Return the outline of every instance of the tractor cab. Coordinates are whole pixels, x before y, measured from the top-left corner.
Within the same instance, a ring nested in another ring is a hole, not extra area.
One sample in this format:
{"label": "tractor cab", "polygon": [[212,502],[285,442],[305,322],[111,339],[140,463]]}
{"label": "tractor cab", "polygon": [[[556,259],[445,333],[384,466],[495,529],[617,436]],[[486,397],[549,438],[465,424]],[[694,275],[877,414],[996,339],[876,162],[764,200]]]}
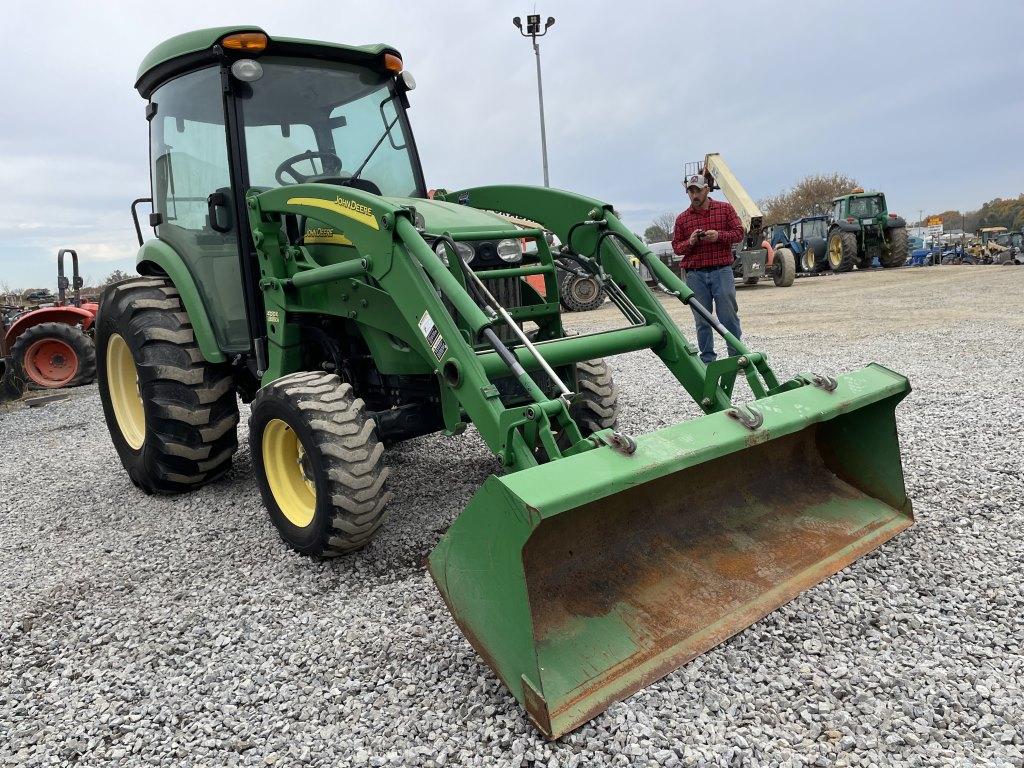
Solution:
{"label": "tractor cab", "polygon": [[884,196],[880,194],[876,194],[849,198],[847,204],[847,215],[850,216],[864,219],[869,218],[873,220],[878,217],[885,215],[886,209]]}
{"label": "tractor cab", "polygon": [[[218,307],[211,315],[212,330],[222,351],[248,352],[253,338],[263,335],[261,319],[245,307],[258,305],[258,277],[246,216],[245,192],[311,182],[338,184],[378,195],[426,198],[422,172],[406,114],[407,93],[415,84],[395,49],[381,45],[354,47],[270,38],[258,28],[200,30],[170,39],[153,50],[141,66],[136,87],[148,100],[153,214],[150,221],[161,244],[182,257],[206,307]],[[339,232],[292,218],[286,222],[292,244],[351,245]],[[141,273],[167,271],[155,251],[139,258]]]}

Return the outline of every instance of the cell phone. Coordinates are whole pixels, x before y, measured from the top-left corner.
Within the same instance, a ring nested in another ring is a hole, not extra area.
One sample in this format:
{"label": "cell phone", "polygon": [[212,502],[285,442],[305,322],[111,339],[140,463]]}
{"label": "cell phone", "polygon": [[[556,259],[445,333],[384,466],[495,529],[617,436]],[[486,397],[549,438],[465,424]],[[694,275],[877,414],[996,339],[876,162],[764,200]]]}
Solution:
{"label": "cell phone", "polygon": [[704,238],[706,234],[705,230],[700,229],[702,230],[697,230],[696,233],[698,240],[702,239]]}

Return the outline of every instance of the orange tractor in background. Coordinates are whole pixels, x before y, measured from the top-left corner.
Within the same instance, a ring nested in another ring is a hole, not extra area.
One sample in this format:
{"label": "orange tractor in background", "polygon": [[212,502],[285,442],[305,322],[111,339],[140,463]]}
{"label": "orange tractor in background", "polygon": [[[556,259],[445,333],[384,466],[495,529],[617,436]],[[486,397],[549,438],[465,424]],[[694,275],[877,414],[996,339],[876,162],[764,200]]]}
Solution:
{"label": "orange tractor in background", "polygon": [[[7,378],[15,378],[30,388],[53,389],[89,383],[96,378],[96,354],[92,334],[99,304],[91,302],[83,302],[81,298],[82,279],[79,273],[77,252],[70,249],[61,249],[57,256],[58,277],[57,286],[58,300],[55,305],[39,308],[17,316],[4,333],[3,346],[10,354],[5,366],[10,368]],[[70,254],[72,262],[72,275],[70,279],[65,275],[64,260],[66,254]],[[72,292],[71,300],[66,299],[70,288]]]}

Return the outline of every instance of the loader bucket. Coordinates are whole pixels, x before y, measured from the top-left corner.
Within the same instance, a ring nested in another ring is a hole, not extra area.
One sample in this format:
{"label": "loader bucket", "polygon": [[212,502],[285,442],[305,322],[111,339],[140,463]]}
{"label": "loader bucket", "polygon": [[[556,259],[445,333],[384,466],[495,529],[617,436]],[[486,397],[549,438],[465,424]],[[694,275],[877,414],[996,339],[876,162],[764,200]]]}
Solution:
{"label": "loader bucket", "polygon": [[547,736],[555,739],[743,629],[878,546],[912,523],[911,506],[905,492],[894,414],[896,404],[910,391],[907,379],[877,365],[840,377],[833,392],[809,385],[756,401],[764,424],[753,431],[721,412],[638,437],[633,456],[603,447],[501,477],[490,476],[429,557],[429,570],[459,627]]}

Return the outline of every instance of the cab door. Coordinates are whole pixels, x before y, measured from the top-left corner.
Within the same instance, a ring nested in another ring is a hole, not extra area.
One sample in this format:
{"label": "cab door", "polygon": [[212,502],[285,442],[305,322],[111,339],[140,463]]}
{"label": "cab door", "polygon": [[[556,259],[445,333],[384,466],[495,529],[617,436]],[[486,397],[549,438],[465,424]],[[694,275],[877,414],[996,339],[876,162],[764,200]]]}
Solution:
{"label": "cab door", "polygon": [[149,109],[151,167],[154,211],[158,214],[157,236],[173,248],[187,265],[202,298],[220,348],[225,352],[246,352],[251,348],[239,258],[239,226],[235,218],[220,68],[211,67],[182,75],[167,82],[153,92]]}

